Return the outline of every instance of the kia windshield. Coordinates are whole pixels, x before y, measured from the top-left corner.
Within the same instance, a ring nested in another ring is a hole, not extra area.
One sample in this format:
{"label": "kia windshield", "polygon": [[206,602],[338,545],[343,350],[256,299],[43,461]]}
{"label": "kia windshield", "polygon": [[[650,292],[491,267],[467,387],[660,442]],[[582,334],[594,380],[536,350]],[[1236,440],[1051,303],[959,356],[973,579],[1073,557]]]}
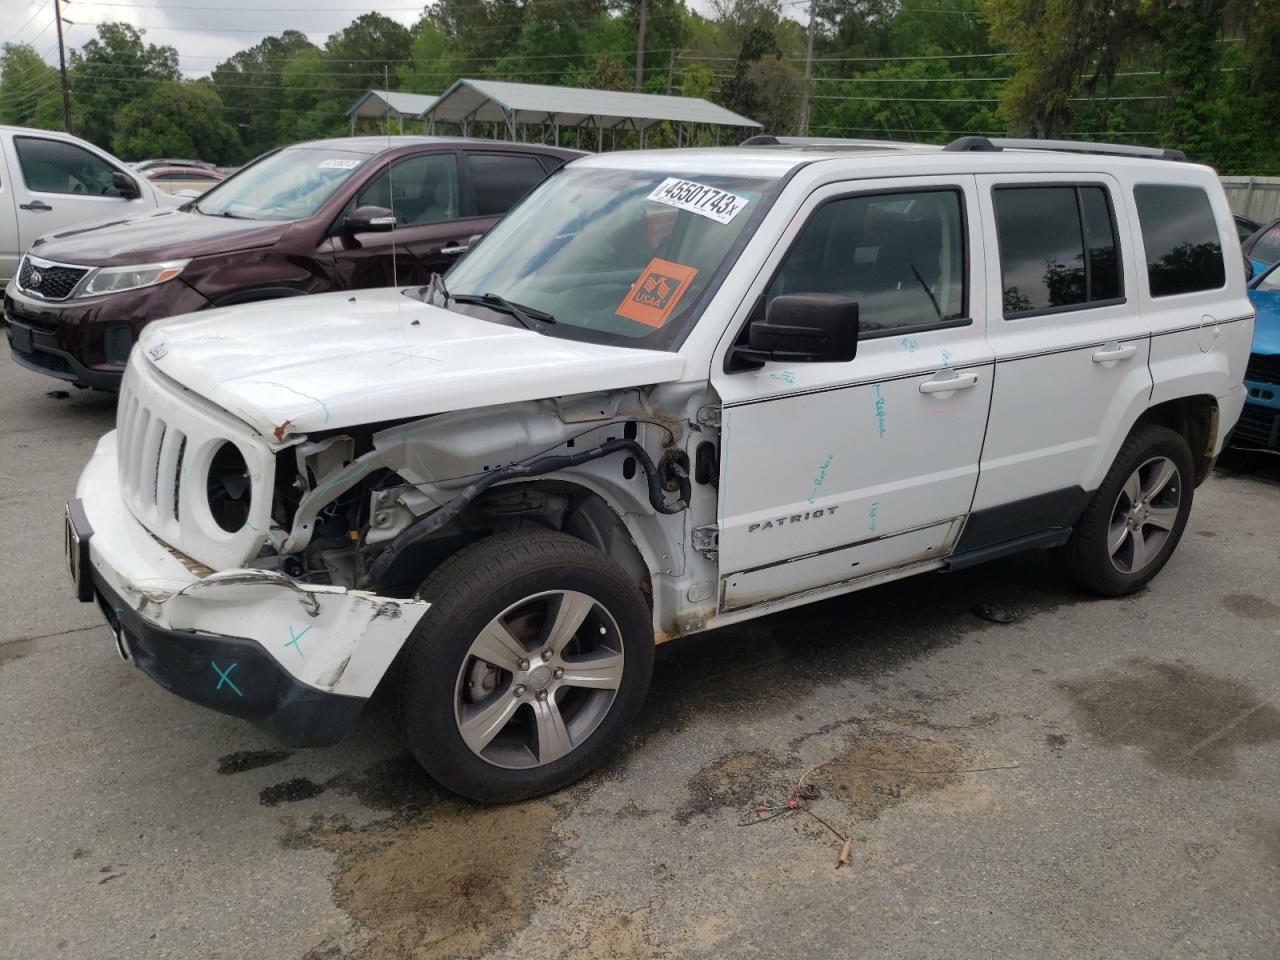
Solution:
{"label": "kia windshield", "polygon": [[[502,220],[446,277],[449,309],[508,322],[519,321],[548,335],[656,349],[674,349],[692,325],[745,242],[779,182],[775,179],[599,168],[571,166],[548,180]],[[438,283],[419,291],[419,295],[443,306],[445,296]]]}
{"label": "kia windshield", "polygon": [[259,220],[297,220],[311,216],[349,179],[371,159],[367,154],[316,147],[295,147],[282,150],[262,159],[208,191],[189,207],[196,212],[207,215]]}

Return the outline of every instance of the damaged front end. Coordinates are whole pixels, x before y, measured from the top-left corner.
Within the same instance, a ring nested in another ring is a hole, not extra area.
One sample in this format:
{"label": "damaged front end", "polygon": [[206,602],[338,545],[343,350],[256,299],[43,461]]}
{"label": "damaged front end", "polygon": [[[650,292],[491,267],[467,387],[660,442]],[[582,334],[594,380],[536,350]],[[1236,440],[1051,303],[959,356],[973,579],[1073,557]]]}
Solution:
{"label": "damaged front end", "polygon": [[430,571],[462,547],[494,532],[531,526],[563,530],[596,545],[623,566],[652,597],[652,572],[671,580],[663,589],[674,591],[683,572],[682,538],[691,496],[689,447],[706,390],[678,383],[436,414],[406,422],[351,426],[302,434],[285,422],[273,435],[260,433],[197,397],[175,395],[172,385],[150,371],[130,369],[115,432],[104,437],[80,481],[69,518],[82,517],[84,529],[67,538],[85,549],[88,598],[98,600],[124,654],[166,688],[186,699],[250,721],[287,744],[318,745],[340,739],[393,662],[433,599],[416,595]]}

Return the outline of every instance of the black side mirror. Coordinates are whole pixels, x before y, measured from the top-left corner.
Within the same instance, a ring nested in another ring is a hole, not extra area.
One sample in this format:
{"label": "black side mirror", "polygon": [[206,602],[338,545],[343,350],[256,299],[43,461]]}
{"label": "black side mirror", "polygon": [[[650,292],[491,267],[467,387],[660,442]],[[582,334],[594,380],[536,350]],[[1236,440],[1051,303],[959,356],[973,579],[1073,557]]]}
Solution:
{"label": "black side mirror", "polygon": [[343,231],[350,234],[377,232],[387,232],[393,230],[396,224],[396,218],[390,209],[372,205],[356,207],[343,221]]}
{"label": "black side mirror", "polygon": [[734,347],[730,354],[728,368],[734,370],[757,368],[766,361],[793,362],[848,362],[856,356],[859,332],[859,307],[857,301],[847,296],[819,293],[796,293],[776,296],[769,304],[764,317],[751,322],[747,329],[747,344]]}
{"label": "black side mirror", "polygon": [[112,171],[112,184],[119,196],[127,200],[135,199],[141,196],[141,189],[133,179],[121,171]]}

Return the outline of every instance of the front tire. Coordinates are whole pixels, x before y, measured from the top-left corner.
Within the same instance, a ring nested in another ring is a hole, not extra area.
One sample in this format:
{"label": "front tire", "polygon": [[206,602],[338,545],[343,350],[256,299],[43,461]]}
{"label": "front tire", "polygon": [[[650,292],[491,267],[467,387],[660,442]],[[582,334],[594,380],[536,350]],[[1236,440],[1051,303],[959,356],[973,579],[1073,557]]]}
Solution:
{"label": "front tire", "polygon": [[466,547],[439,567],[417,591],[431,606],[409,639],[400,677],[399,714],[410,751],[435,779],[458,794],[482,802],[512,802],[552,791],[582,777],[606,758],[641,707],[653,668],[654,642],[648,605],[628,575],[601,551],[568,535],[552,532],[493,535]]}
{"label": "front tire", "polygon": [[1146,424],[1136,427],[1125,442],[1111,468],[1078,521],[1064,551],[1065,564],[1073,579],[1082,587],[1103,596],[1120,596],[1140,589],[1162,569],[1182,536],[1191,508],[1194,491],[1194,473],[1191,452],[1183,436],[1163,426]]}

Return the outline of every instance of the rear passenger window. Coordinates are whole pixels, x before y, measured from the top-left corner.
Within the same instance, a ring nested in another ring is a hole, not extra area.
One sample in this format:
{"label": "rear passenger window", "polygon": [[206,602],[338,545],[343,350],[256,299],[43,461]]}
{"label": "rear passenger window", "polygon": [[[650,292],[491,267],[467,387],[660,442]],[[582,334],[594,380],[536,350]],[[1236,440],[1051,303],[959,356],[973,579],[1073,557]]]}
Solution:
{"label": "rear passenger window", "polygon": [[1141,185],[1134,188],[1134,193],[1146,256],[1151,296],[1159,297],[1221,288],[1225,283],[1225,270],[1220,239],[1208,195],[1199,187],[1163,185]]}
{"label": "rear passenger window", "polygon": [[830,201],[817,209],[801,231],[766,293],[766,303],[782,293],[835,293],[858,300],[861,336],[865,337],[962,320],[967,316],[964,221],[959,192],[951,190],[928,191],[858,196]]}
{"label": "rear passenger window", "polygon": [[547,174],[535,156],[516,154],[469,154],[468,159],[473,181],[478,216],[495,216],[503,214],[544,179]]}
{"label": "rear passenger window", "polygon": [[997,187],[994,196],[1002,275],[1004,316],[1010,318],[1050,311],[1113,303],[1123,298],[1123,286],[1115,224],[1108,192],[1100,186],[1088,185]]}

